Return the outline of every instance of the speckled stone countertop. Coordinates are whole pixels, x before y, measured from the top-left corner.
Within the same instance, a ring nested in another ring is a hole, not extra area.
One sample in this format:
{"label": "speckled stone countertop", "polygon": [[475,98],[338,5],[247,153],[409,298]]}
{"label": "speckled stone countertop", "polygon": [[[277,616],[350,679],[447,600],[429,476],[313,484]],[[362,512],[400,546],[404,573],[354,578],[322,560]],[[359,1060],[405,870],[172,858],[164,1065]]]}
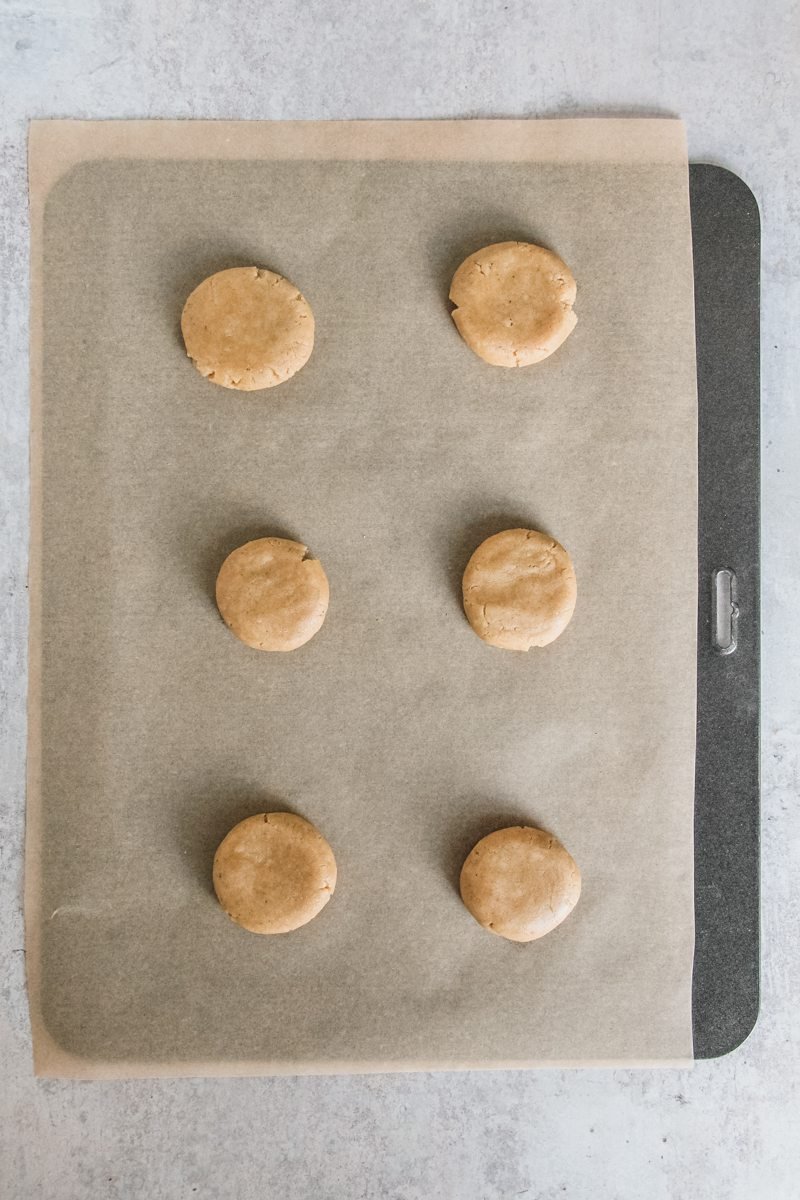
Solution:
{"label": "speckled stone countertop", "polygon": [[[437,0],[404,7],[339,0],[172,0],[0,0],[0,281],[2,409],[0,533],[0,828],[0,1195],[67,1200],[200,1197],[338,1200],[491,1200],[522,1196],[537,1200],[788,1199],[797,1195],[800,1159],[795,1117],[800,1103],[800,1009],[798,784],[800,780],[800,625],[797,620],[800,435],[800,11],[794,0],[595,4],[488,0]],[[574,115],[589,114],[681,115],[688,124],[691,158],[729,166],[746,180],[760,202],[763,225],[763,973],[761,1020],[745,1045],[725,1059],[697,1064],[693,1070],[443,1074],[363,1077],[98,1083],[36,1082],[32,1077],[24,972],[21,900],[24,807],[27,505],[27,285],[26,122],[30,117],[387,118]]]}

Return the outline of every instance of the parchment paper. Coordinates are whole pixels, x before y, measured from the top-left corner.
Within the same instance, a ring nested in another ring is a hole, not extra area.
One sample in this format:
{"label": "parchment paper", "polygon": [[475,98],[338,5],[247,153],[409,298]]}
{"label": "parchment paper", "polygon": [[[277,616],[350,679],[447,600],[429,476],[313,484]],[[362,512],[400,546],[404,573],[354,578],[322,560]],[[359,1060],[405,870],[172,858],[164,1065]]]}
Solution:
{"label": "parchment paper", "polygon": [[[32,125],[32,478],[30,762],[26,893],[29,981],[36,1070],[45,1075],[225,1074],[550,1064],[679,1062],[691,1058],[692,873],[696,558],[696,410],[690,230],[684,128],[673,120],[540,122],[310,123],[49,122]],[[186,359],[177,327],[187,293],[212,270],[255,263],[288,275],[313,305],[318,338],[310,363],[288,383],[265,393],[236,394],[205,382]],[[449,317],[448,284],[458,262],[484,243],[512,238],[542,242],[562,255],[578,279],[577,330],[545,364],[513,372],[485,366],[462,343]],[[213,849],[235,821],[268,808],[295,810],[315,822],[332,844],[340,867],[336,894],[319,918],[293,935],[263,939],[235,927],[216,904],[209,881]],[[580,598],[570,629],[549,648],[519,655],[485,646],[471,631],[460,608],[460,576],[471,551],[490,533],[520,524],[553,533],[575,560]],[[465,853],[487,831],[514,822],[538,823],[562,839],[584,872],[581,904],[559,930],[536,944],[516,946],[479,929],[459,902],[456,879]],[[260,655],[225,631],[213,604],[214,575],[226,554],[243,540],[272,532],[305,540],[330,575],[331,611],[319,636],[294,654]]]}

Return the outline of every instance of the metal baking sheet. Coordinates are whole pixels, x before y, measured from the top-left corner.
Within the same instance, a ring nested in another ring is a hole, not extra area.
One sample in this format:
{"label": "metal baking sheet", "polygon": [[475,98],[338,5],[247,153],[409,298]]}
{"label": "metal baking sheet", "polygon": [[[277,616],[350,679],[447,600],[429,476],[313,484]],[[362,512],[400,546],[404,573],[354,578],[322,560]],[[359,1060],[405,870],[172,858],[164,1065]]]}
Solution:
{"label": "metal baking sheet", "polygon": [[[690,194],[695,272],[699,439],[698,720],[696,765],[695,876],[696,939],[693,984],[694,1057],[704,1059],[727,1054],[745,1039],[757,1020],[759,1001],[759,615],[760,222],[757,202],[746,184],[731,172],[711,164],[690,165]],[[725,654],[715,645],[713,580],[717,571],[730,571],[735,580],[735,649]]]}

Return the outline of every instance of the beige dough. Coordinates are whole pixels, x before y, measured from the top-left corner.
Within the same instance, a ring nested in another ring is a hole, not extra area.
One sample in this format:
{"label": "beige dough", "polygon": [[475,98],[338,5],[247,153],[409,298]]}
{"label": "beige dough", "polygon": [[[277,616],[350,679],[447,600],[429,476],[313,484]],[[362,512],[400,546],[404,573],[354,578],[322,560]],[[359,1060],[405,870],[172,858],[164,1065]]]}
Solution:
{"label": "beige dough", "polygon": [[457,306],[452,316],[461,336],[475,353],[489,364],[512,368],[534,364],[548,357],[563,343],[578,322],[572,308],[576,295],[576,283],[569,269],[557,255],[539,246],[522,242],[504,242],[486,247],[474,253],[461,264],[452,280],[450,299]]}
{"label": "beige dough", "polygon": [[464,572],[462,587],[465,613],[474,631],[489,644],[511,650],[528,651],[531,646],[544,646],[555,640],[564,630],[572,617],[576,601],[576,577],[570,557],[564,547],[552,538],[534,530],[512,529],[490,536],[474,552]]}
{"label": "beige dough", "polygon": [[208,277],[190,294],[183,309],[181,327],[187,353],[201,374],[221,386],[248,391],[269,388],[288,380],[306,363],[313,349],[314,337],[314,319],[310,306],[295,286],[283,277],[265,269],[249,267],[227,269]]}
{"label": "beige dough", "polygon": [[580,896],[581,878],[577,865],[559,840],[538,828],[517,826],[498,830],[479,841],[465,861],[459,878],[462,900],[477,922],[492,932],[515,942],[527,942],[543,937],[563,921],[575,906]]}
{"label": "beige dough", "polygon": [[321,563],[310,556],[304,544],[288,539],[268,537],[249,542],[234,550],[223,562],[216,581],[216,602],[224,622],[240,640],[256,649],[268,651],[290,651],[302,646],[316,634],[324,622],[329,600],[329,584]]}
{"label": "beige dough", "polygon": [[253,933],[268,934],[285,933],[300,927],[314,918],[328,902],[334,890],[337,876],[336,862],[330,845],[313,825],[299,816],[285,812],[256,814],[240,822],[226,836],[216,851],[213,867],[213,885],[220,904],[231,919]]}

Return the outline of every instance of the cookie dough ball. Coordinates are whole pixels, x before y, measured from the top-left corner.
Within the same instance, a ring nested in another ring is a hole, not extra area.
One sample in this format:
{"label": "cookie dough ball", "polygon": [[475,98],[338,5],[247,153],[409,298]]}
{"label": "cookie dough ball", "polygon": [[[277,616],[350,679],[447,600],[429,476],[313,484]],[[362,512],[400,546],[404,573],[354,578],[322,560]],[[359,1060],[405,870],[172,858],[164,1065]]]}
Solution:
{"label": "cookie dough ball", "polygon": [[306,546],[296,541],[277,537],[268,537],[249,542],[234,550],[223,562],[216,581],[216,602],[221,615],[229,629],[248,646],[265,651],[290,651],[302,646],[316,634],[324,622],[329,602],[329,584],[321,563],[310,556]]}
{"label": "cookie dough ball", "polygon": [[243,820],[228,833],[216,851],[213,867],[213,885],[220,904],[231,919],[251,932],[263,934],[286,933],[302,926],[314,918],[329,901],[335,887],[337,875],[336,861],[330,845],[316,828],[303,818],[287,812],[274,812],[256,815]]}
{"label": "cookie dough ball", "polygon": [[533,530],[514,529],[501,532],[486,539],[472,555],[463,576],[463,600],[465,612],[474,631],[489,644],[511,650],[528,651],[531,646],[544,646],[555,640],[567,626],[573,614],[576,601],[576,577],[570,557],[564,547],[549,536]]}
{"label": "cookie dough ball", "polygon": [[474,253],[463,262],[454,275],[449,298],[457,306],[452,316],[461,336],[475,353],[489,364],[512,368],[534,364],[548,357],[562,344],[576,325],[577,319],[572,308],[576,295],[576,283],[569,269],[557,255],[539,246],[521,242],[506,242],[488,246]]}
{"label": "cookie dough ball", "polygon": [[187,353],[203,376],[224,387],[248,391],[269,388],[288,380],[306,363],[313,349],[314,335],[314,318],[309,304],[295,286],[283,277],[265,269],[249,267],[227,269],[208,277],[190,295],[183,309],[181,327]]}
{"label": "cookie dough ball", "polygon": [[465,860],[460,877],[460,890],[464,904],[478,923],[490,931],[511,941],[528,942],[543,937],[563,921],[575,906],[580,896],[581,878],[577,864],[557,838],[537,828],[520,826],[498,830],[479,841]]}

